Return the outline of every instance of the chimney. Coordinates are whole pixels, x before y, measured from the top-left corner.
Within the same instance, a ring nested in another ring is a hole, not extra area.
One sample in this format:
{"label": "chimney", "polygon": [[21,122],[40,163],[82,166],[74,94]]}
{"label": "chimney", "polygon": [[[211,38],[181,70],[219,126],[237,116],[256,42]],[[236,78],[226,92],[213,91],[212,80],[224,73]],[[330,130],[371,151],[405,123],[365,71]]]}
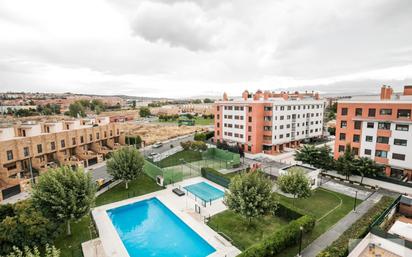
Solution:
{"label": "chimney", "polygon": [[223,100],[226,101],[228,101],[228,96],[226,92],[224,92],[223,96]]}
{"label": "chimney", "polygon": [[246,89],[242,94],[242,98],[245,100],[247,100],[249,96],[249,93]]}
{"label": "chimney", "polygon": [[412,85],[405,85],[404,88],[403,95],[412,95]]}
{"label": "chimney", "polygon": [[390,100],[392,96],[393,90],[390,86],[383,85],[381,88],[381,92],[380,97],[381,100]]}
{"label": "chimney", "polygon": [[266,91],[268,90],[264,91],[263,96],[264,94],[264,100],[268,100],[270,96],[270,91]]}

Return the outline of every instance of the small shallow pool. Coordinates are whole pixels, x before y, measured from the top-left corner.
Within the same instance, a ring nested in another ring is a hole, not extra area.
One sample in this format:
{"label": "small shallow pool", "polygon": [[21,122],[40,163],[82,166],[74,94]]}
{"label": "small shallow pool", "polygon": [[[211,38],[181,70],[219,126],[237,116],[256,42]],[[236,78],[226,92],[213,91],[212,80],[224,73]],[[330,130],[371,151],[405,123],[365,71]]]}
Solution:
{"label": "small shallow pool", "polygon": [[220,190],[205,182],[202,182],[198,183],[183,187],[188,191],[205,202],[209,202],[223,197],[224,196],[224,192]]}
{"label": "small shallow pool", "polygon": [[110,218],[130,256],[131,257],[146,257],[150,256],[161,257],[205,257],[216,251],[216,250],[186,224],[161,202],[156,197],[106,211]]}

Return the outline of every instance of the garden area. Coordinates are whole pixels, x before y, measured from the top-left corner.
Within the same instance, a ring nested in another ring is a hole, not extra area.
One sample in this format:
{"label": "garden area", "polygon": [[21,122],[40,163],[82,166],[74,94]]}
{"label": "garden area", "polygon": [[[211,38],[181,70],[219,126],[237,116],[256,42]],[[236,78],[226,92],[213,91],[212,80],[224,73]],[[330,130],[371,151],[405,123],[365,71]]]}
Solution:
{"label": "garden area", "polygon": [[[72,235],[69,236],[63,233],[55,240],[55,247],[61,250],[61,257],[75,257],[82,256],[81,247],[81,243],[92,239],[97,236],[91,221],[91,215],[87,215],[79,221],[72,224]],[[98,206],[122,200],[129,198],[146,194],[162,189],[162,187],[158,186],[153,180],[146,175],[142,174],[139,178],[129,183],[129,189],[126,191],[124,183],[119,184],[97,197],[96,196],[95,205]]]}
{"label": "garden area", "polygon": [[[312,192],[311,196],[307,198],[293,199],[279,194],[275,194],[279,204],[296,212],[313,217],[316,221],[316,224],[312,230],[304,234],[302,244],[303,249],[308,245],[346,215],[353,209],[354,202],[354,198],[327,190],[319,188]],[[283,229],[287,229],[286,225],[290,224],[290,220],[279,215],[269,215],[263,216],[257,219],[249,226],[246,219],[238,214],[229,210],[212,217],[208,225],[216,231],[222,233],[233,241],[234,245],[244,250],[270,237],[275,233]],[[292,246],[288,246],[287,250],[279,252],[276,256],[289,257],[295,256],[298,252],[298,243]],[[357,205],[362,202],[357,199]]]}

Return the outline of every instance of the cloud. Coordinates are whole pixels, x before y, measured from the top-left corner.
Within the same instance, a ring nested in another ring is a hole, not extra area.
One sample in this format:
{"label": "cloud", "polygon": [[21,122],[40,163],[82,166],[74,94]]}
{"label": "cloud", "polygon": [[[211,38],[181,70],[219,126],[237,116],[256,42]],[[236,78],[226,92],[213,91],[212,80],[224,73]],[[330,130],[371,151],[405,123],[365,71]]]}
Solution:
{"label": "cloud", "polygon": [[218,29],[219,25],[221,25],[219,21],[210,19],[202,9],[197,4],[190,2],[177,2],[173,4],[169,4],[150,2],[143,2],[139,7],[134,21],[132,26],[134,33],[151,42],[161,42],[174,47],[183,47],[192,51],[207,51],[211,50],[215,47],[214,42],[214,38]]}

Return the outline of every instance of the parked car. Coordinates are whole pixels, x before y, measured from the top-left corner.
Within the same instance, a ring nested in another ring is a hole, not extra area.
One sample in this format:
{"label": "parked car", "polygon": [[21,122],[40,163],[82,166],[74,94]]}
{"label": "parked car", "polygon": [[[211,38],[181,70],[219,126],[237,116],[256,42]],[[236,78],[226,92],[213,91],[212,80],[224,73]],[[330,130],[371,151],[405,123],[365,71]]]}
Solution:
{"label": "parked car", "polygon": [[164,145],[162,144],[164,143],[159,142],[158,142],[154,144],[153,144],[152,148],[159,148]]}

